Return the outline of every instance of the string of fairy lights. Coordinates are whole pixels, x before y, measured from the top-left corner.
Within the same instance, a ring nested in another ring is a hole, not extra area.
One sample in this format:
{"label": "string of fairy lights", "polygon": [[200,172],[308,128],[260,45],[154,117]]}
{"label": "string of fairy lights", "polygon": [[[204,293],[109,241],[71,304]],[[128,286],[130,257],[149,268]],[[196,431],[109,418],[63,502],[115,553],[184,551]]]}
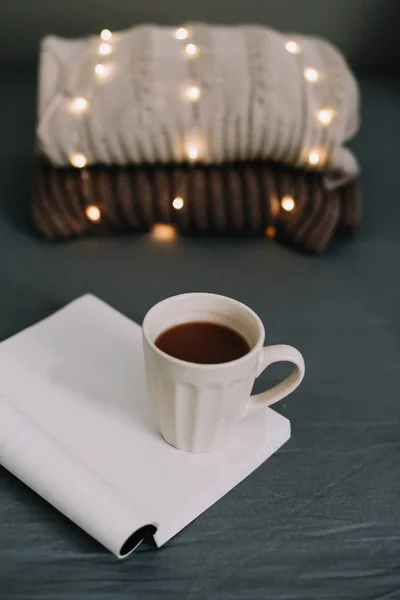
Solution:
{"label": "string of fairy lights", "polygon": [[[100,82],[104,82],[112,76],[112,64],[105,59],[115,51],[113,45],[114,39],[113,33],[108,29],[103,29],[100,34],[97,49],[98,56],[103,58],[94,67],[94,76]],[[202,49],[193,41],[191,30],[187,27],[181,26],[171,33],[177,41],[182,43],[182,51],[187,60],[195,60],[199,55]],[[188,161],[192,163],[197,161],[201,155],[201,144],[198,134],[184,141],[184,150]],[[329,127],[336,117],[336,110],[331,106],[322,106],[316,110],[316,119],[321,127]],[[69,110],[76,115],[82,115],[90,110],[90,99],[82,96],[78,96],[71,99],[69,103]],[[198,82],[191,80],[183,92],[183,98],[187,101],[194,103],[200,101],[202,93],[201,88]],[[306,160],[311,167],[316,167],[321,165],[325,158],[325,153],[323,147],[308,148],[306,155]],[[175,228],[171,225],[159,223],[154,226],[153,231],[154,236],[161,240],[169,240],[174,238],[176,234]],[[69,154],[69,160],[71,165],[76,168],[85,171],[88,161],[84,153],[77,149]],[[323,77],[323,73],[311,65],[304,68],[303,74],[307,82],[312,85],[318,84]],[[101,221],[101,208],[96,204],[91,203],[86,206],[85,213],[88,220],[94,223]],[[285,41],[284,46],[286,51],[296,56],[302,54],[302,47],[298,41],[291,39]],[[292,212],[296,206],[295,198],[291,195],[285,195],[281,198],[280,205],[285,212]],[[185,206],[185,200],[180,196],[175,196],[171,202],[173,209],[180,210]],[[266,234],[270,237],[274,237],[276,232],[275,227],[269,225],[266,230]]]}

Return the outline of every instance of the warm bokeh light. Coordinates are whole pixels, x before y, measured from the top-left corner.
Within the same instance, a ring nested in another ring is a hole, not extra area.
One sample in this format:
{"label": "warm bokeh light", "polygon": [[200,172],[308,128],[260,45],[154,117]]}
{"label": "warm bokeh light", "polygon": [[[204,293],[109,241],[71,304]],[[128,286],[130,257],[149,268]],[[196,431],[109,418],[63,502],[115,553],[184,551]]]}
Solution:
{"label": "warm bokeh light", "polygon": [[290,41],[286,42],[285,47],[287,51],[293,54],[299,54],[301,49],[299,44],[293,40],[288,40]]}
{"label": "warm bokeh light", "polygon": [[331,108],[325,108],[318,111],[318,119],[320,123],[324,126],[326,126],[330,125],[335,116],[335,111]]}
{"label": "warm bokeh light", "polygon": [[100,44],[99,49],[99,54],[103,56],[108,55],[112,52],[112,48],[111,44],[107,43],[108,42],[104,42]]}
{"label": "warm bokeh light", "polygon": [[82,168],[86,166],[87,162],[87,160],[84,154],[80,152],[74,152],[69,155],[70,164],[71,163],[74,167],[81,168]]}
{"label": "warm bokeh light", "polygon": [[269,237],[273,239],[276,235],[276,228],[273,226],[268,226],[266,229],[265,233],[267,237]]}
{"label": "warm bokeh light", "polygon": [[112,32],[108,29],[103,29],[100,34],[101,39],[105,41],[109,41],[112,37]]}
{"label": "warm bokeh light", "polygon": [[94,71],[98,77],[105,77],[107,73],[107,69],[106,69],[105,65],[99,64],[95,66]]}
{"label": "warm bokeh light", "polygon": [[75,97],[71,102],[70,107],[71,111],[77,114],[82,113],[86,111],[88,107],[88,102],[85,98],[81,97]]}
{"label": "warm bokeh light", "polygon": [[288,195],[283,197],[281,202],[281,206],[284,210],[289,212],[293,210],[295,206],[295,202],[292,196],[291,196]]}
{"label": "warm bokeh light", "polygon": [[100,63],[95,66],[95,71],[96,75],[100,78],[104,78],[108,76],[109,72],[109,68],[105,65]]}
{"label": "warm bokeh light", "polygon": [[194,144],[189,144],[187,148],[187,153],[189,160],[194,161],[198,158],[199,154],[199,152],[197,146]]}
{"label": "warm bokeh light", "polygon": [[86,207],[85,213],[88,219],[93,222],[97,222],[100,220],[101,216],[101,212],[99,208],[95,205],[90,205]]}
{"label": "warm bokeh light", "polygon": [[184,201],[182,197],[178,196],[176,197],[175,197],[172,203],[172,205],[174,209],[178,210],[182,209],[184,205]]}
{"label": "warm bokeh light", "polygon": [[192,86],[187,89],[187,96],[189,100],[193,101],[197,101],[200,97],[200,89],[196,86]]}
{"label": "warm bokeh light", "polygon": [[196,45],[192,43],[188,43],[185,48],[186,52],[188,55],[193,57],[194,56],[198,53],[198,50]]}
{"label": "warm bokeh light", "polygon": [[312,151],[311,153],[310,151],[308,158],[308,162],[312,165],[316,165],[318,164],[320,160],[320,156],[318,152],[316,151]]}
{"label": "warm bokeh light", "polygon": [[313,83],[318,81],[320,76],[318,71],[314,68],[310,67],[308,67],[304,69],[304,74],[306,78],[309,82]]}
{"label": "warm bokeh light", "polygon": [[156,223],[152,228],[151,233],[154,238],[159,241],[170,241],[176,238],[177,234],[175,227],[173,225],[162,223]]}
{"label": "warm bokeh light", "polygon": [[187,39],[188,35],[188,32],[186,28],[182,27],[179,27],[175,32],[175,38],[179,40],[183,40]]}

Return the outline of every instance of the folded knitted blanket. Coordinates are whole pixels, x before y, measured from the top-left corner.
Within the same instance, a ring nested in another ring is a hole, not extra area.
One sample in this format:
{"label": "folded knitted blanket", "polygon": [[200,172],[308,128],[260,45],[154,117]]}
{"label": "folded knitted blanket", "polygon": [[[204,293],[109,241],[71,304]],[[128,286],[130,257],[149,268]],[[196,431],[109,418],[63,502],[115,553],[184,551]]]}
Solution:
{"label": "folded knitted blanket", "polygon": [[38,149],[52,165],[82,167],[99,163],[106,165],[177,163],[187,162],[207,164],[241,160],[273,160],[297,167],[306,167],[322,172],[326,187],[334,188],[354,178],[358,171],[357,161],[344,144],[358,128],[358,98],[357,85],[341,54],[328,43],[319,39],[297,35],[284,35],[266,27],[248,26],[228,27],[193,24],[177,30],[153,25],[140,26],[118,33],[75,40],[47,37],[42,43],[39,88]]}

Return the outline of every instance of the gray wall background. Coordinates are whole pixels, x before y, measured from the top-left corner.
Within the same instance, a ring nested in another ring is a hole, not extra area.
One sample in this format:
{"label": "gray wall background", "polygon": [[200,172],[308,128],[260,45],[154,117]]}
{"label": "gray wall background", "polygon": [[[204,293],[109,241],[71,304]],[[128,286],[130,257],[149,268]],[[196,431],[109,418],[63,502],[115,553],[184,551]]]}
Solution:
{"label": "gray wall background", "polygon": [[70,37],[74,37],[96,32],[105,27],[112,29],[122,29],[141,22],[154,22],[173,25],[192,20],[220,23],[256,23],[269,25],[282,31],[308,33],[324,36],[337,45],[345,54],[352,66],[359,71],[392,71],[400,66],[400,43],[396,40],[400,26],[400,0],[167,0],[0,0],[0,62],[4,64],[23,64],[36,62],[40,38],[49,33]]}

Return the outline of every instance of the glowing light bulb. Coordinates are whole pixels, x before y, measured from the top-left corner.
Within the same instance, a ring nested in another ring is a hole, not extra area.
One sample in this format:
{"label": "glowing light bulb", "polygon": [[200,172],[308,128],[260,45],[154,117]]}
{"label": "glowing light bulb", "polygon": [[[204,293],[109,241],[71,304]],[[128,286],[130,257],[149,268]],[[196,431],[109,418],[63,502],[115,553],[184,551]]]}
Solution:
{"label": "glowing light bulb", "polygon": [[104,41],[109,41],[112,37],[112,32],[108,29],[103,29],[100,34],[101,39]]}
{"label": "glowing light bulb", "polygon": [[320,161],[320,154],[316,151],[311,151],[308,156],[308,162],[312,165],[317,165]]}
{"label": "glowing light bulb", "polygon": [[335,111],[331,108],[325,108],[318,111],[318,119],[320,123],[324,126],[326,126],[330,125],[335,116]]}
{"label": "glowing light bulb", "polygon": [[103,56],[111,54],[112,50],[112,45],[106,42],[104,42],[100,44],[99,49],[99,54]]}
{"label": "glowing light bulb", "polygon": [[173,225],[161,223],[156,223],[153,227],[151,231],[152,235],[156,240],[161,241],[170,241],[176,238],[177,233],[175,228]]}
{"label": "glowing light bulb", "polygon": [[70,106],[71,111],[78,114],[86,111],[88,107],[88,102],[85,98],[81,97],[76,97],[71,101]]}
{"label": "glowing light bulb", "polygon": [[295,206],[295,202],[292,196],[286,195],[288,196],[284,196],[281,201],[281,206],[285,211],[289,212],[293,210]]}
{"label": "glowing light bulb", "polygon": [[293,40],[290,40],[286,42],[285,47],[287,51],[293,54],[298,54],[301,52],[301,48],[299,44]]}
{"label": "glowing light bulb", "polygon": [[74,167],[81,168],[85,167],[87,163],[87,160],[84,154],[80,152],[74,152],[69,155],[69,159],[71,163]]}
{"label": "glowing light bulb", "polygon": [[109,69],[103,64],[97,64],[95,67],[95,72],[98,77],[103,79],[107,77],[109,73]]}
{"label": "glowing light bulb", "polygon": [[271,238],[273,239],[276,235],[276,228],[273,226],[268,226],[265,231],[266,236]]}
{"label": "glowing light bulb", "polygon": [[184,201],[182,197],[176,196],[178,197],[175,197],[172,203],[173,208],[177,210],[178,210],[182,209],[184,205]]}
{"label": "glowing light bulb", "polygon": [[197,101],[200,97],[200,89],[196,86],[191,86],[193,87],[189,87],[187,91],[187,96],[190,101]]}
{"label": "glowing light bulb", "polygon": [[88,219],[93,222],[97,222],[100,220],[101,216],[101,212],[97,205],[90,205],[86,207],[85,213]]}
{"label": "glowing light bulb", "polygon": [[307,80],[312,83],[316,82],[319,80],[320,76],[319,72],[314,68],[310,67],[308,67],[304,69],[304,74]]}
{"label": "glowing light bulb", "polygon": [[179,27],[175,32],[175,38],[179,40],[186,40],[189,34],[186,28],[182,27]]}
{"label": "glowing light bulb", "polygon": [[188,55],[192,57],[196,56],[198,52],[198,49],[196,45],[192,43],[190,43],[186,45],[185,50]]}

